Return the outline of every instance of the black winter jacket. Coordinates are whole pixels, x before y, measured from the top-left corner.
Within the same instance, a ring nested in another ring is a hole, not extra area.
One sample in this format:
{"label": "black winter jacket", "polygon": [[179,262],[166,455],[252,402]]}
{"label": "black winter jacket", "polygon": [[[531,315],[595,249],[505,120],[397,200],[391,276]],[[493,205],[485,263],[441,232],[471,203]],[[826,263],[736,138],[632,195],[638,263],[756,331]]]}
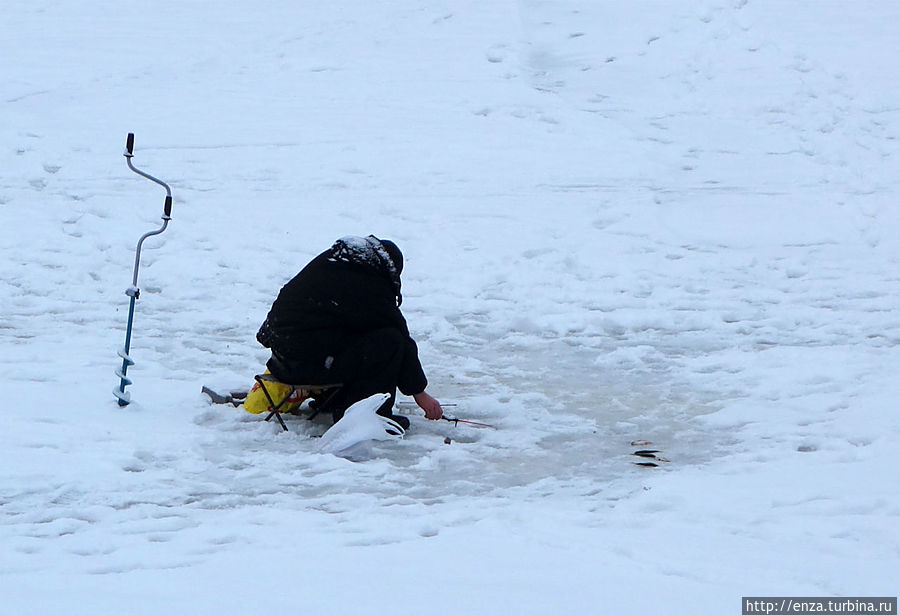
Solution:
{"label": "black winter jacket", "polygon": [[318,374],[328,358],[337,356],[362,336],[377,329],[391,328],[400,332],[405,342],[403,367],[397,386],[403,394],[412,395],[426,390],[427,381],[419,359],[417,345],[410,336],[407,324],[398,306],[399,288],[399,275],[380,263],[347,262],[335,259],[335,248],[339,243],[319,255],[282,288],[257,336],[259,343],[293,364],[309,366],[309,374]]}

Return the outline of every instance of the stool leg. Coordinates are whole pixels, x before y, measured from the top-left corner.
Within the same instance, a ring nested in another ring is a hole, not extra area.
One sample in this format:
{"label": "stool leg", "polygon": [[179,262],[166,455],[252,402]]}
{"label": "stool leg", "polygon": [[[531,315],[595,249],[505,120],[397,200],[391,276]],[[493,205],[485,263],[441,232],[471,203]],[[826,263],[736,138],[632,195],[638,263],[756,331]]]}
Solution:
{"label": "stool leg", "polygon": [[280,402],[276,405],[266,387],[264,381],[258,377],[256,379],[260,386],[266,398],[269,403],[270,413],[266,416],[265,421],[269,421],[274,416],[278,421],[284,431],[289,431],[278,411],[287,400],[294,393],[294,387],[291,387],[290,389]]}
{"label": "stool leg", "polygon": [[327,410],[330,412],[330,408],[329,410],[328,407],[334,399],[337,393],[338,393],[342,387],[338,386],[331,391],[322,403],[321,406],[317,406],[314,411],[307,419],[312,420],[316,418],[320,413]]}
{"label": "stool leg", "polygon": [[289,431],[283,419],[278,411],[274,411],[264,420],[268,421],[273,414],[275,416],[284,431]]}

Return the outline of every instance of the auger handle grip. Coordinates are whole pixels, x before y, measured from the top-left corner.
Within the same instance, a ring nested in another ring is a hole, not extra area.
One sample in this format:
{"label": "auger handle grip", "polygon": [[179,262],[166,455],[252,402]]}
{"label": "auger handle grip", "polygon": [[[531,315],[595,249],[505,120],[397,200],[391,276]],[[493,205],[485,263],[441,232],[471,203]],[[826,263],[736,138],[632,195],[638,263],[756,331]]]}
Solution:
{"label": "auger handle grip", "polygon": [[133,155],[134,137],[134,133],[128,133],[126,143],[126,151],[128,155]]}

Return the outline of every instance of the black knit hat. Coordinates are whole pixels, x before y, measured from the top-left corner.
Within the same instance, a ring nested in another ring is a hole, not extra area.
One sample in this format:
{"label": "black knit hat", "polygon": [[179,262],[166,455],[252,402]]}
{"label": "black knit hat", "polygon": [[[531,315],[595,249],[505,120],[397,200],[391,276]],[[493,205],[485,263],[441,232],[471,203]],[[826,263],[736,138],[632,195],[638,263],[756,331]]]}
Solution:
{"label": "black knit hat", "polygon": [[383,264],[387,274],[393,285],[398,306],[402,304],[401,281],[401,275],[403,267],[403,258],[402,253],[395,243],[389,240],[384,240],[370,234],[367,239],[374,242],[377,246],[376,250],[376,254],[380,252],[379,259]]}
{"label": "black knit hat", "polygon": [[396,244],[389,240],[381,239],[380,242],[390,257],[398,276],[402,273],[403,267],[403,257],[402,253]]}

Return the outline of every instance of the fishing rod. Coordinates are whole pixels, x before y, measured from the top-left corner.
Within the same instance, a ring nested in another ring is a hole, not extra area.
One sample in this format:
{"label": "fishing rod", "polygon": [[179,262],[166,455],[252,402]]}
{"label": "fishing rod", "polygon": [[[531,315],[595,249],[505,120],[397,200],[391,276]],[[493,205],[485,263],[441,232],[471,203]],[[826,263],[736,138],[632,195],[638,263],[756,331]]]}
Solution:
{"label": "fishing rod", "polygon": [[[444,415],[440,419],[453,423],[457,426],[462,423],[478,427],[496,429],[495,426],[466,419],[457,418]],[[415,405],[408,402],[400,402],[396,405],[401,408],[405,408],[418,407]],[[455,407],[458,405],[454,403],[441,403],[442,408]]]}
{"label": "fishing rod", "polygon": [[459,423],[462,423],[478,427],[496,429],[496,427],[488,424],[459,418],[455,417],[442,416],[441,419],[454,423],[457,427]]}

